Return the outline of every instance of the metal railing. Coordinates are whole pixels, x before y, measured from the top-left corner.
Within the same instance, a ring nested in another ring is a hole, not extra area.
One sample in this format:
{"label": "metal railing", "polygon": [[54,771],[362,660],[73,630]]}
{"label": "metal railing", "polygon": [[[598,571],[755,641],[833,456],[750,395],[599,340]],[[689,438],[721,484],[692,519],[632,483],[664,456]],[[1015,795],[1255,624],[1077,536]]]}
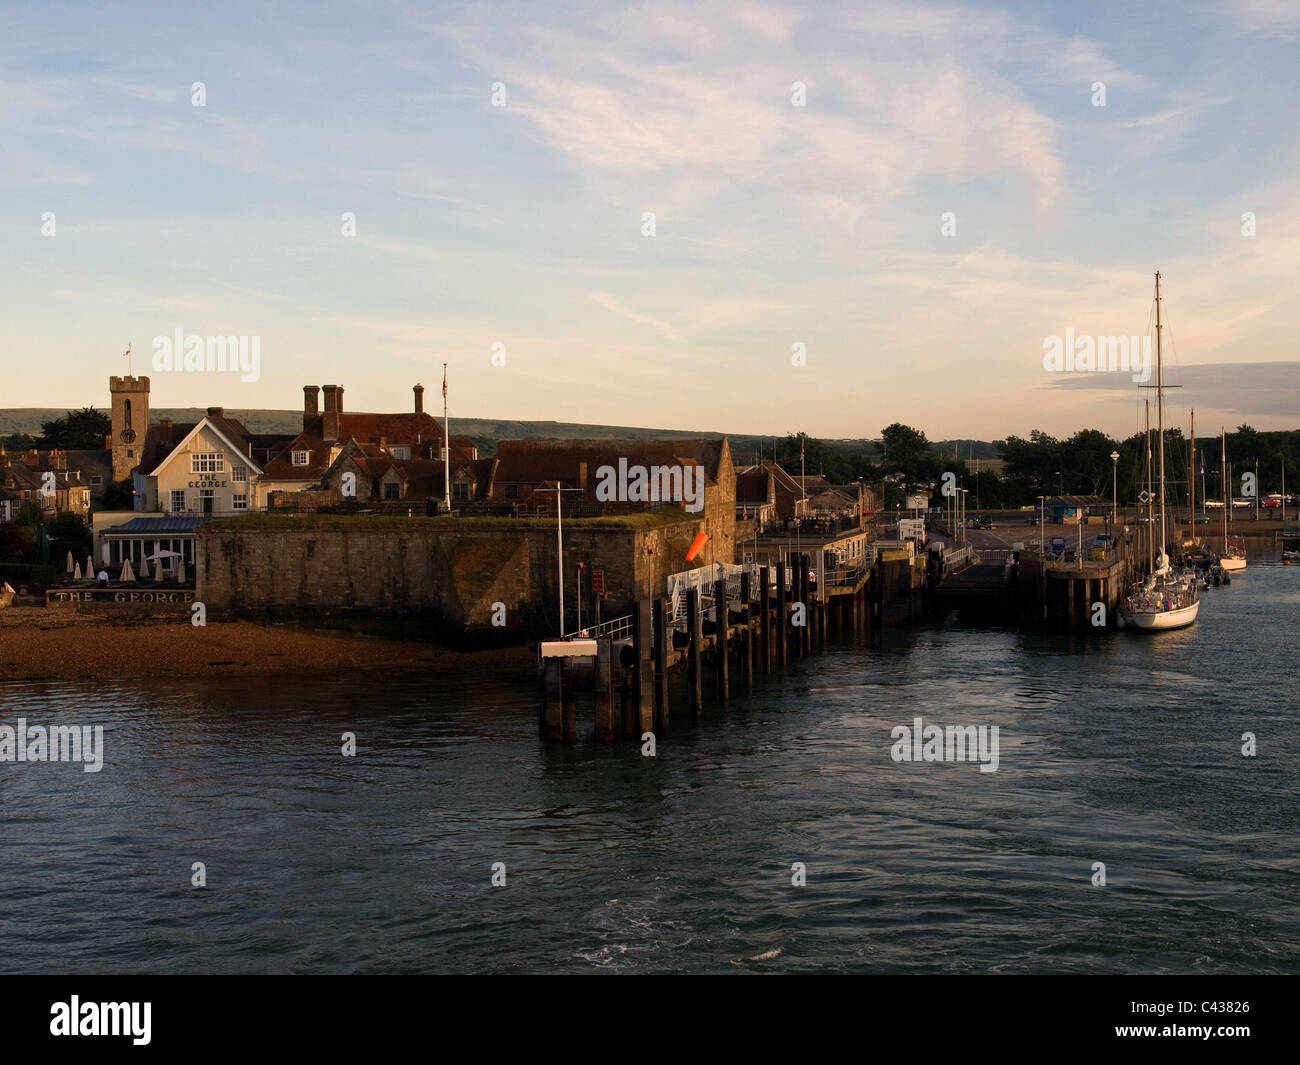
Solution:
{"label": "metal railing", "polygon": [[633,623],[632,614],[612,619],[565,634],[561,639],[591,639],[606,638],[614,640],[628,639],[631,635]]}

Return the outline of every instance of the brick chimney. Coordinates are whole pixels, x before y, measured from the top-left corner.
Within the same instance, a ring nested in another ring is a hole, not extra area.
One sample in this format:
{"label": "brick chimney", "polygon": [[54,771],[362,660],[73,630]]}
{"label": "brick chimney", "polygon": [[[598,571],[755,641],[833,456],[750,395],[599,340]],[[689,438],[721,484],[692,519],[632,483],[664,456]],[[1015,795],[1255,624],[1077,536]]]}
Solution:
{"label": "brick chimney", "polygon": [[207,417],[212,418],[220,418],[224,416],[224,408],[217,406],[216,407],[207,407]]}
{"label": "brick chimney", "polygon": [[324,394],[324,406],[322,414],[322,438],[326,440],[338,440],[340,426],[339,415],[341,411],[341,388],[336,385],[324,385],[322,390]]}
{"label": "brick chimney", "polygon": [[319,415],[319,386],[309,385],[303,387],[304,395],[303,418],[303,430],[307,431],[312,423]]}
{"label": "brick chimney", "polygon": [[414,400],[414,412],[418,414],[424,412],[423,399],[424,388],[421,384],[417,384],[413,386]]}

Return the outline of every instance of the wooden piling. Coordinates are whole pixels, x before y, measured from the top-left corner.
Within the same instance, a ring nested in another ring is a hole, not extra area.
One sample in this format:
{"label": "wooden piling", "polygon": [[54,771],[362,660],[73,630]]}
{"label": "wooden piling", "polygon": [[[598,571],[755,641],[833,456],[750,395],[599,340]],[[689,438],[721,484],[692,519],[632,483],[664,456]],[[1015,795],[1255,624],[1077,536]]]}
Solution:
{"label": "wooden piling", "polygon": [[801,657],[807,655],[807,642],[810,608],[808,600],[808,560],[806,554],[800,553],[796,559],[795,577],[797,598],[802,607],[802,625],[793,628],[794,648],[796,656]]}
{"label": "wooden piling", "polygon": [[562,703],[563,687],[563,660],[559,658],[549,658],[544,660],[544,696],[542,712],[539,724],[539,737],[547,741],[561,740],[563,736],[563,707]]}
{"label": "wooden piling", "polygon": [[654,650],[655,714],[655,730],[658,731],[667,727],[669,720],[669,691],[667,661],[668,639],[666,605],[665,600],[661,597],[654,600],[652,615]]}
{"label": "wooden piling", "polygon": [[651,602],[647,599],[638,600],[633,616],[633,645],[635,656],[635,682],[638,737],[647,732],[654,732],[654,690],[652,641]]}
{"label": "wooden piling", "polygon": [[760,568],[759,609],[759,661],[761,673],[765,675],[770,672],[771,652],[771,610],[769,586],[770,568],[765,565]]}
{"label": "wooden piling", "polygon": [[752,688],[753,678],[754,645],[751,574],[747,571],[741,574],[741,606],[742,622],[744,626],[741,647],[741,679],[746,689]]}
{"label": "wooden piling", "polygon": [[605,638],[598,640],[594,677],[595,701],[595,739],[599,741],[612,741],[616,736],[615,723],[613,677],[613,645],[611,639]]}
{"label": "wooden piling", "polygon": [[726,580],[717,580],[714,584],[714,599],[715,617],[717,626],[715,641],[715,675],[717,697],[724,702],[729,701],[729,613],[727,603]]}
{"label": "wooden piling", "polygon": [[688,643],[687,653],[688,667],[688,687],[689,709],[692,715],[698,716],[702,710],[701,627],[698,590],[694,588],[688,588],[686,592],[687,625]]}
{"label": "wooden piling", "polygon": [[778,665],[783,666],[787,665],[787,655],[788,647],[787,636],[789,629],[789,612],[787,608],[787,598],[785,577],[787,564],[783,561],[779,561],[776,565],[776,581],[777,617],[775,626],[776,638],[776,661]]}

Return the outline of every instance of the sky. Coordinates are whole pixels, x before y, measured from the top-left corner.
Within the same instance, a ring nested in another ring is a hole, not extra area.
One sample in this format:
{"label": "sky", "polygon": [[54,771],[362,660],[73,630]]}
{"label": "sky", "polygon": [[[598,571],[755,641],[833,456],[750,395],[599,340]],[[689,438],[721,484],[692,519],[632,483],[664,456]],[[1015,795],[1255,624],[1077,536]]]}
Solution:
{"label": "sky", "polygon": [[[870,437],[897,420],[937,438],[992,438],[1093,427],[1124,436],[1141,426],[1144,392],[1127,372],[1050,372],[1043,365],[1047,337],[1149,334],[1155,270],[1162,272],[1169,421],[1196,409],[1198,434],[1249,422],[1258,429],[1300,428],[1298,155],[1300,3],[1284,0],[1153,3],[696,3],[80,4],[0,0],[0,311],[0,407],[107,407],[110,374],[149,374],[154,407],[300,408],[303,384],[342,384],[347,410],[408,410],[417,380],[434,408],[445,361],[454,416],[571,421],[759,434]],[[174,334],[258,338],[257,373],[154,369],[152,362]]]}

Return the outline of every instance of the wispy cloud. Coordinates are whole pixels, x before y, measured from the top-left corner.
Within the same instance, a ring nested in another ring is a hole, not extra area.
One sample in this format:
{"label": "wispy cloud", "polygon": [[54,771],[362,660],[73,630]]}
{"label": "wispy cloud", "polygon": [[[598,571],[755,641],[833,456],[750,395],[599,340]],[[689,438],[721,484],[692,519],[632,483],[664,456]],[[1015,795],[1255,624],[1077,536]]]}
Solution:
{"label": "wispy cloud", "polygon": [[589,294],[593,301],[611,312],[636,322],[650,326],[658,330],[668,339],[680,342],[681,338],[671,323],[636,312],[627,307],[610,294],[601,292],[594,292]]}

